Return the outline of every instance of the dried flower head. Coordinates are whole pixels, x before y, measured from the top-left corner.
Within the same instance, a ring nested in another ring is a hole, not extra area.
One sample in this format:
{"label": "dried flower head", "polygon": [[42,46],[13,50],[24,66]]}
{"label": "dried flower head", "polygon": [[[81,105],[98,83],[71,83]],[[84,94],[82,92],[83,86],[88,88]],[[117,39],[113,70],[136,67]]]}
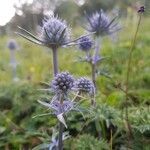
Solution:
{"label": "dried flower head", "polygon": [[8,41],[7,46],[10,50],[16,50],[18,47],[17,42],[13,39],[12,39]]}
{"label": "dried flower head", "polygon": [[49,47],[56,47],[56,48],[60,46],[62,46],[69,42],[70,38],[70,30],[67,25],[65,21],[62,20],[57,17],[53,17],[55,16],[51,17],[47,19],[43,22],[42,33],[42,42],[43,40],[45,44]]}
{"label": "dried flower head", "polygon": [[117,17],[115,17],[112,19],[110,19],[101,9],[100,11],[96,11],[98,12],[91,14],[93,15],[87,15],[87,19],[88,23],[86,27],[86,31],[87,30],[90,32],[95,32],[96,36],[102,36],[109,35],[115,33],[118,29],[119,31],[120,27],[118,27],[118,23],[115,22],[115,21]]}
{"label": "dried flower head", "polygon": [[138,10],[138,13],[144,13],[145,11],[145,6],[141,6]]}
{"label": "dried flower head", "polygon": [[86,52],[87,51],[88,51],[92,48],[93,42],[91,38],[87,36],[84,36],[82,37],[77,41],[79,45],[78,44],[79,48],[80,49]]}
{"label": "dried flower head", "polygon": [[93,94],[95,90],[94,85],[91,80],[90,80],[86,78],[82,77],[83,78],[79,78],[74,84],[74,89],[82,93],[86,93]]}
{"label": "dried flower head", "polygon": [[64,93],[68,92],[69,89],[70,91],[73,86],[74,80],[74,79],[72,75],[71,75],[67,72],[63,72],[56,75],[56,76],[52,81],[51,87],[54,92],[57,93]]}

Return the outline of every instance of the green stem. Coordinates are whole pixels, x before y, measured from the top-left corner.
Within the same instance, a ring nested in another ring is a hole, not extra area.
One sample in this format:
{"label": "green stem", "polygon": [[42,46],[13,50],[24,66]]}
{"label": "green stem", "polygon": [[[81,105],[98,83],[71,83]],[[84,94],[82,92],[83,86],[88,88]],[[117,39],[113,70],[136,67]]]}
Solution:
{"label": "green stem", "polygon": [[135,43],[137,38],[137,34],[140,26],[141,20],[141,14],[140,14],[136,30],[132,43],[130,49],[128,62],[127,66],[127,70],[126,83],[126,88],[125,92],[126,96],[126,103],[125,112],[127,125],[130,135],[132,135],[132,131],[129,123],[128,112],[128,98],[129,84],[129,80],[131,69],[132,54],[134,50]]}

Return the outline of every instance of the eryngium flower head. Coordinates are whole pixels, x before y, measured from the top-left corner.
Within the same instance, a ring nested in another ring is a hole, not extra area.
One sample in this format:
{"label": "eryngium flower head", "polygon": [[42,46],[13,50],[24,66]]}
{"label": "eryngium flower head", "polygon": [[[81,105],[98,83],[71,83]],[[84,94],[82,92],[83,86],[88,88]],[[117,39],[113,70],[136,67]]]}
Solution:
{"label": "eryngium flower head", "polygon": [[93,42],[91,38],[87,36],[85,36],[81,37],[77,42],[79,43],[79,49],[83,50],[84,51],[88,51],[92,48]]}
{"label": "eryngium flower head", "polygon": [[57,93],[64,93],[68,92],[69,89],[70,91],[73,86],[74,80],[74,79],[72,75],[71,75],[67,72],[63,72],[56,75],[56,76],[52,81],[51,87],[54,92]]}
{"label": "eryngium flower head", "polygon": [[25,34],[17,32],[16,32],[17,34],[30,41],[36,44],[46,46],[50,48],[55,49],[61,46],[66,46],[73,41],[70,40],[70,29],[67,25],[66,22],[60,19],[56,16],[51,16],[43,21],[43,26],[39,29],[40,31],[40,37],[34,35],[28,31],[21,27],[17,27]]}
{"label": "eryngium flower head", "polygon": [[51,17],[47,19],[43,22],[42,33],[42,37],[41,37],[43,42],[49,47],[54,48],[52,47],[56,48],[60,46],[62,46],[69,42],[70,38],[70,30],[67,25],[65,21],[62,20],[57,17],[53,17],[55,16]]}
{"label": "eryngium flower head", "polygon": [[13,39],[12,39],[8,41],[7,46],[10,50],[16,50],[18,47],[17,42]]}
{"label": "eryngium flower head", "polygon": [[117,17],[115,17],[112,19],[111,19],[101,10],[97,12],[92,14],[93,15],[87,16],[87,19],[88,23],[87,26],[84,28],[90,32],[95,32],[96,36],[103,36],[112,34],[116,32],[116,31],[120,29],[118,26],[118,25],[115,21]]}
{"label": "eryngium flower head", "polygon": [[82,93],[85,93],[94,94],[95,89],[94,86],[94,85],[91,80],[90,80],[86,78],[82,77],[83,78],[79,78],[74,84],[74,89]]}

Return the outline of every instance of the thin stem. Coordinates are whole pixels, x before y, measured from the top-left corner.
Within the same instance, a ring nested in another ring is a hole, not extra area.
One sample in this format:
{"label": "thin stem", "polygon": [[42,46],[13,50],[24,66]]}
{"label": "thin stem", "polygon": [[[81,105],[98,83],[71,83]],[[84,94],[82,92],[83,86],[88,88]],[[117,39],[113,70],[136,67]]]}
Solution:
{"label": "thin stem", "polygon": [[[53,66],[54,76],[56,76],[58,72],[58,59],[57,48],[53,48],[52,50],[53,56]],[[59,129],[58,144],[58,150],[63,150],[63,134],[64,126],[59,120]],[[61,96],[60,103],[63,103],[63,99]]]}
{"label": "thin stem", "polygon": [[110,131],[110,150],[114,150],[112,148],[113,144],[113,140],[112,133],[112,128]]}
{"label": "thin stem", "polygon": [[[63,133],[64,127],[63,122],[62,124],[59,120],[59,130],[58,143],[58,150],[63,150]],[[60,95],[59,100],[61,105],[63,105],[64,95]],[[61,113],[63,111],[62,107],[61,109]]]}
{"label": "thin stem", "polygon": [[[100,38],[96,38],[95,41],[96,41],[95,45],[95,49],[92,60],[91,64],[91,68],[92,72],[91,71],[92,76],[92,80],[96,91],[96,71],[97,59],[99,55],[100,47]],[[99,121],[101,120],[97,117],[95,120],[95,124],[96,130],[98,134],[98,137],[100,140],[101,136],[101,127]],[[93,107],[96,108],[95,95],[94,93],[94,97],[92,98],[94,98],[92,102]]]}
{"label": "thin stem", "polygon": [[54,76],[56,76],[58,72],[58,59],[57,48],[53,48],[52,50],[53,56],[53,66]]}
{"label": "thin stem", "polygon": [[64,126],[60,121],[59,123],[59,134],[58,141],[59,139],[58,144],[58,150],[63,150],[63,134]]}
{"label": "thin stem", "polygon": [[141,20],[141,14],[140,14],[136,30],[132,43],[130,49],[128,62],[127,66],[127,70],[126,83],[126,91],[125,89],[126,97],[126,103],[125,112],[127,124],[128,129],[130,133],[130,135],[132,135],[132,131],[129,123],[128,112],[128,98],[129,84],[129,80],[131,69],[132,54],[134,50],[135,43],[136,41],[137,35],[139,28]]}
{"label": "thin stem", "polygon": [[92,75],[92,80],[95,87],[96,89],[96,64],[91,63]]}
{"label": "thin stem", "polygon": [[97,59],[99,55],[101,47],[100,49],[101,40],[99,36],[98,38],[95,39],[96,43],[95,41],[95,50],[93,58],[93,63],[96,64],[97,63]]}

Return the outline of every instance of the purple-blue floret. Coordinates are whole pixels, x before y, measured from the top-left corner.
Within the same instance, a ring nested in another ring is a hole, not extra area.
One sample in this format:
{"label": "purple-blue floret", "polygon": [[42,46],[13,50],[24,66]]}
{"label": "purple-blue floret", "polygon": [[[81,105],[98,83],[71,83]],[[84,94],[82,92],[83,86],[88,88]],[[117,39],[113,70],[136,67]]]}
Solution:
{"label": "purple-blue floret", "polygon": [[86,93],[93,94],[95,90],[95,88],[93,82],[91,80],[84,77],[82,77],[78,79],[77,80],[74,84],[74,89],[80,92],[81,93]]}
{"label": "purple-blue floret", "polygon": [[80,49],[84,51],[88,51],[92,48],[93,42],[91,38],[87,36],[84,36],[82,37],[78,40],[79,48]]}
{"label": "purple-blue floret", "polygon": [[67,72],[63,72],[56,75],[56,76],[52,81],[51,87],[54,92],[57,93],[65,93],[72,89],[74,81],[74,79],[72,75],[71,75]]}
{"label": "purple-blue floret", "polygon": [[62,46],[69,42],[70,38],[70,30],[67,25],[65,21],[62,20],[57,17],[51,17],[47,19],[43,22],[42,33],[42,42],[43,40],[45,44],[49,47],[54,48],[54,47],[57,48],[60,46]]}

